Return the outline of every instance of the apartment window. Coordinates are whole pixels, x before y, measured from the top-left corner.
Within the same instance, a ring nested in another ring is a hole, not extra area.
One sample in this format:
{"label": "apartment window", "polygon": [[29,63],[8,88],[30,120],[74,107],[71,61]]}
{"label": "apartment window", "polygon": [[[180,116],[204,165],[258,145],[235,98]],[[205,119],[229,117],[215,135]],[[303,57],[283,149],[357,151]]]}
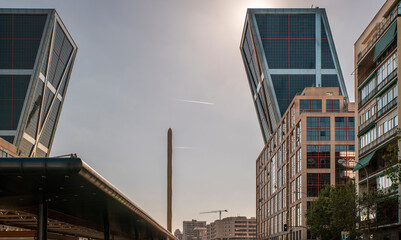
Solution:
{"label": "apartment window", "polygon": [[286,195],[286,189],[285,187],[282,191],[282,207],[285,208],[286,206],[286,200],[287,202]]}
{"label": "apartment window", "polygon": [[295,182],[296,182],[295,200],[299,200],[301,197],[301,176],[297,177]]}
{"label": "apartment window", "polygon": [[377,83],[378,89],[379,89],[385,85],[391,78],[395,76],[396,71],[397,67],[397,52],[395,52],[377,71]]}
{"label": "apartment window", "polygon": [[290,161],[290,165],[291,169],[290,174],[290,178],[294,177],[295,175],[296,167],[295,158],[295,154],[291,157]]}
{"label": "apartment window", "polygon": [[297,124],[296,129],[296,146],[299,146],[301,143],[301,121]]}
{"label": "apartment window", "polygon": [[359,121],[360,125],[361,125],[370,120],[371,118],[376,116],[376,109],[377,109],[376,105],[374,105],[370,107],[365,111],[363,112],[359,115]]}
{"label": "apartment window", "polygon": [[279,171],[278,169],[277,176],[278,174],[277,184],[277,188],[280,188],[281,187],[282,179],[282,173],[281,168]]}
{"label": "apartment window", "polygon": [[354,121],[354,117],[336,117],[335,120],[335,138],[337,141],[340,140],[346,141],[353,140],[351,141],[355,140],[355,131],[354,127],[355,127]]}
{"label": "apartment window", "polygon": [[292,128],[295,124],[295,105],[294,103],[291,107],[290,112],[290,128]]}
{"label": "apartment window", "polygon": [[376,88],[376,76],[373,76],[365,86],[361,89],[360,93],[360,97],[362,102],[365,102],[372,97],[375,92]]}
{"label": "apartment window", "polygon": [[397,100],[396,100],[398,95],[397,90],[397,84],[394,85],[396,86],[394,86],[379,98],[377,102],[377,116],[379,117],[389,110],[390,109],[397,104]]}
{"label": "apartment window", "polygon": [[286,134],[286,119],[284,116],[282,126],[282,137],[284,138]]}
{"label": "apartment window", "polygon": [[354,179],[355,175],[353,171],[356,165],[355,160],[355,146],[353,145],[336,145],[335,148],[336,170],[335,175],[336,173],[336,184],[346,184],[350,179]]}
{"label": "apartment window", "polygon": [[310,141],[321,141],[330,140],[330,118],[328,117],[307,117],[307,140]]}
{"label": "apartment window", "polygon": [[295,185],[296,181],[295,180],[291,182],[290,185],[290,203],[293,203],[295,200],[296,194],[296,190]]}
{"label": "apartment window", "polygon": [[270,180],[271,182],[271,187],[272,195],[277,190],[276,175],[276,156],[275,154],[272,158],[271,163],[271,170],[270,174],[271,178]]}
{"label": "apartment window", "polygon": [[301,219],[302,219],[301,208],[301,203],[300,203],[296,205],[296,225],[294,226],[302,226]]}
{"label": "apartment window", "polygon": [[322,112],[322,100],[300,100],[300,114],[304,112]]}
{"label": "apartment window", "polygon": [[340,108],[339,110],[339,100],[326,100],[326,112],[339,112]]}
{"label": "apartment window", "polygon": [[307,168],[309,169],[330,168],[330,145],[307,145]]}
{"label": "apartment window", "polygon": [[360,143],[360,148],[362,148],[366,146],[375,140],[377,136],[376,134],[377,132],[376,128],[373,128],[361,136],[360,137],[359,139]]}
{"label": "apartment window", "polygon": [[390,130],[398,126],[398,116],[396,116],[386,121],[385,121],[377,127],[377,135],[380,136],[384,134]]}
{"label": "apartment window", "polygon": [[296,153],[296,173],[299,173],[301,171],[302,167],[302,159],[301,154],[302,156],[301,147]]}
{"label": "apartment window", "polygon": [[290,138],[290,146],[291,154],[295,149],[295,131],[294,129],[291,133]]}
{"label": "apartment window", "polygon": [[282,161],[284,164],[287,160],[286,155],[287,157],[286,152],[286,141],[284,141],[282,145]]}
{"label": "apartment window", "polygon": [[317,197],[321,189],[322,189],[325,187],[330,184],[330,173],[308,173],[307,176],[307,196],[310,197]]}
{"label": "apartment window", "polygon": [[282,168],[282,186],[285,186],[286,180],[286,174],[287,176],[286,172],[286,168],[287,170],[286,166],[288,165],[284,165]]}

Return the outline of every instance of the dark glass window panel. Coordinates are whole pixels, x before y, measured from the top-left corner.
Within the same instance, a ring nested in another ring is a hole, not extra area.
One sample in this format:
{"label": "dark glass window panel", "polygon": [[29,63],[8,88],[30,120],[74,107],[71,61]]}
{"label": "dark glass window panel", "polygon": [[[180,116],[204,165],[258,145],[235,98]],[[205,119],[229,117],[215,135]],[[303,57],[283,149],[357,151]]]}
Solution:
{"label": "dark glass window panel", "polygon": [[255,17],[260,34],[261,38],[288,38],[288,25],[290,17],[288,14],[256,14]]}
{"label": "dark glass window panel", "polygon": [[320,191],[321,190],[325,187],[330,184],[330,174],[328,173],[308,173],[307,176],[307,193],[308,197],[316,197]]}
{"label": "dark glass window panel", "polygon": [[[339,87],[339,81],[337,77],[337,75],[322,75],[322,87]],[[341,95],[341,90],[340,93]]]}
{"label": "dark glass window panel", "polygon": [[280,110],[281,116],[283,116],[287,109],[289,105],[289,101],[287,100],[278,100],[277,99]]}
{"label": "dark glass window panel", "polygon": [[8,14],[1,14],[0,17],[0,38],[12,38],[12,15]]}
{"label": "dark glass window panel", "polygon": [[3,100],[11,100],[12,98],[12,76],[8,75],[0,75],[0,99]]}
{"label": "dark glass window panel", "polygon": [[319,118],[320,122],[319,128],[330,128],[330,118],[328,117],[321,117]]}
{"label": "dark glass window panel", "polygon": [[327,168],[325,169],[330,168],[330,145],[308,145],[307,148],[307,168],[310,169]]}
{"label": "dark glass window panel", "polygon": [[0,138],[2,138],[8,142],[12,144],[13,144],[14,138],[14,136],[0,136]]}
{"label": "dark glass window panel", "polygon": [[326,100],[326,112],[339,112],[339,100]]}
{"label": "dark glass window panel", "polygon": [[310,87],[315,86],[316,80],[316,79],[315,75],[291,75],[290,78],[290,96],[291,100],[293,99],[296,94],[301,94],[305,87]]}
{"label": "dark glass window panel", "polygon": [[271,75],[272,80],[277,99],[284,99],[288,101],[292,100],[290,98],[289,86],[290,80],[288,75]]}
{"label": "dark glass window panel", "polygon": [[320,100],[309,100],[303,99],[301,100],[300,101],[300,113],[305,112],[321,112],[322,110],[322,101]]}
{"label": "dark glass window panel", "polygon": [[307,117],[307,140],[310,141],[326,141],[330,140],[330,118],[328,117]]}
{"label": "dark glass window panel", "polygon": [[333,57],[330,48],[329,43],[327,39],[322,39],[321,42],[321,65],[322,69],[333,69],[335,68],[333,60]]}
{"label": "dark glass window panel", "polygon": [[290,40],[290,68],[293,69],[313,69],[316,67],[315,64],[315,57],[316,55],[315,51],[316,47],[315,43],[315,39],[308,39],[304,40],[304,39],[300,40],[296,39],[298,40]]}
{"label": "dark glass window panel", "polygon": [[15,14],[14,17],[14,37],[17,38],[39,38],[39,41],[42,36],[43,32],[43,31],[47,16],[46,14]]}
{"label": "dark glass window panel", "polygon": [[327,39],[326,28],[325,30],[324,21],[325,20],[321,19],[322,20],[321,25],[321,36],[323,39]]}
{"label": "dark glass window panel", "polygon": [[268,65],[270,69],[287,69],[290,67],[289,58],[289,53],[288,48],[289,44],[287,39],[262,39],[262,42],[266,57]]}
{"label": "dark glass window panel", "polygon": [[354,117],[336,117],[335,120],[335,132],[336,136],[335,139],[338,140],[355,140],[355,134],[354,132],[355,128]]}
{"label": "dark glass window panel", "polygon": [[12,129],[15,130],[17,129],[18,124],[24,102],[25,101],[13,101],[13,118]]}
{"label": "dark glass window panel", "polygon": [[8,40],[0,39],[0,69],[11,69],[12,67],[12,40]]}
{"label": "dark glass window panel", "polygon": [[315,15],[313,14],[291,14],[289,20],[290,18],[290,37],[293,38],[315,38],[315,22],[316,24]]}
{"label": "dark glass window panel", "polygon": [[14,75],[13,78],[14,81],[13,86],[13,95],[14,99],[20,100],[24,100],[26,95],[30,80],[30,75]]}
{"label": "dark glass window panel", "polygon": [[40,40],[14,40],[14,68],[17,69],[32,69],[34,65],[38,49],[40,42]]}
{"label": "dark glass window panel", "polygon": [[0,130],[10,130],[11,128],[12,120],[11,122],[12,116],[12,101],[8,100],[0,100]]}

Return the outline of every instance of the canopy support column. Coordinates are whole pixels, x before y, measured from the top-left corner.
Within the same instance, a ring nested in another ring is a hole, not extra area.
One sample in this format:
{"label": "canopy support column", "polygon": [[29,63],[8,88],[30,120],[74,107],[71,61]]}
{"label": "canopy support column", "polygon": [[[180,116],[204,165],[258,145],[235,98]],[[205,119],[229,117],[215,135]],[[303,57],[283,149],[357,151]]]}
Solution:
{"label": "canopy support column", "polygon": [[48,220],[48,210],[47,203],[45,199],[46,198],[42,198],[41,203],[39,203],[38,208],[37,226],[38,240],[47,240],[47,232],[48,228],[47,224]]}

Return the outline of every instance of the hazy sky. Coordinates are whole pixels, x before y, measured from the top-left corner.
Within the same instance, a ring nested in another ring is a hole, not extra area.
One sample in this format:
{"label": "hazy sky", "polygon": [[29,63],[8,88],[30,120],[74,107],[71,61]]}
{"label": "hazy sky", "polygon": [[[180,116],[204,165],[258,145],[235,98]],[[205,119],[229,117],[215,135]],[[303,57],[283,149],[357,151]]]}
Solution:
{"label": "hazy sky", "polygon": [[229,209],[223,216],[255,216],[255,160],[264,146],[239,49],[240,40],[247,7],[303,7],[310,8],[312,4],[326,9],[350,98],[354,99],[353,78],[353,45],[357,38],[382,5],[384,0],[215,0],[68,0],[0,0],[2,7],[29,8],[56,8],[66,26],[79,48],[52,151],[52,156],[75,152],[87,163],[117,187],[157,221],[166,227],[166,144],[168,127],[173,129],[174,150],[173,155],[173,229],[182,228],[182,221],[194,219],[212,221],[218,218],[218,214],[198,214],[203,211]]}

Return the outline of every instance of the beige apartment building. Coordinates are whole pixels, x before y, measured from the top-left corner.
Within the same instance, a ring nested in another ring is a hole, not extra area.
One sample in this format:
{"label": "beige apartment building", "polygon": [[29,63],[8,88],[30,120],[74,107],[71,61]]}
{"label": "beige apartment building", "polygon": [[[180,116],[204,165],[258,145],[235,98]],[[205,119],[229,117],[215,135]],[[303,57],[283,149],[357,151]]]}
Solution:
{"label": "beige apartment building", "polygon": [[[398,47],[401,43],[401,39],[397,37],[401,26],[401,6],[399,0],[387,0],[363,32],[354,45],[355,89],[356,109],[355,116],[357,120],[355,128],[357,137],[357,150],[356,155],[358,162],[354,170],[358,172],[357,183],[359,193],[382,190],[388,194],[385,201],[377,202],[377,211],[368,218],[366,214],[361,216],[362,223],[360,229],[365,232],[364,239],[401,239],[399,200],[399,190],[388,191],[392,181],[384,173],[387,166],[386,161],[382,156],[388,152],[388,146],[394,146],[398,143],[395,138],[399,124],[398,116],[400,112],[398,94],[399,89],[398,82],[398,69],[399,62]],[[368,227],[374,225],[374,228]]]}
{"label": "beige apartment building", "polygon": [[238,216],[236,217],[230,217],[224,218],[220,220],[217,220],[207,225],[207,239],[210,240],[252,240],[256,239],[256,218],[249,218],[242,216]]}
{"label": "beige apartment building", "polygon": [[[329,185],[337,184],[342,185],[354,178],[354,174],[352,170],[355,166],[355,146],[354,103],[349,103],[346,97],[340,95],[338,87],[308,87],[299,95],[295,96],[258,158],[256,162],[256,173],[257,239],[292,240],[311,239],[309,232],[305,228],[305,213],[309,205],[318,195],[320,190]],[[283,228],[285,223],[288,227],[287,232]]]}

